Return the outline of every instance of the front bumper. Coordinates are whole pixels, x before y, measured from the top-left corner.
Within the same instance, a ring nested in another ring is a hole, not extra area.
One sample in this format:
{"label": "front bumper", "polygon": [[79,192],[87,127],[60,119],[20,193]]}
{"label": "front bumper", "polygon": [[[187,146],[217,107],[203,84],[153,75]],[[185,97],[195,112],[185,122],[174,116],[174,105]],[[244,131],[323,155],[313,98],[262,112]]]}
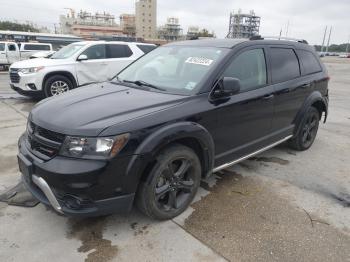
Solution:
{"label": "front bumper", "polygon": [[42,96],[42,94],[41,90],[24,90],[18,87],[13,84],[10,84],[11,89],[12,89],[21,95],[34,97],[38,97]]}
{"label": "front bumper", "polygon": [[19,72],[15,69],[10,69],[9,73],[10,75],[10,84],[11,88],[18,92],[22,92],[22,94],[33,94],[38,93],[42,91],[42,83],[44,78],[44,74],[41,72],[34,73],[30,74],[24,74],[20,72]]}
{"label": "front bumper", "polygon": [[31,192],[34,197],[44,204],[51,207],[57,212],[63,215],[85,217],[98,216],[115,213],[126,213],[130,211],[132,207],[135,194],[136,193],[127,189],[125,177],[125,162],[129,162],[129,158],[119,159],[116,163],[120,170],[115,170],[116,165],[111,164],[106,161],[101,161],[74,159],[66,158],[57,156],[48,161],[44,161],[38,158],[29,151],[22,135],[19,141],[19,149],[18,158],[19,168],[22,174],[22,180],[27,189]]}

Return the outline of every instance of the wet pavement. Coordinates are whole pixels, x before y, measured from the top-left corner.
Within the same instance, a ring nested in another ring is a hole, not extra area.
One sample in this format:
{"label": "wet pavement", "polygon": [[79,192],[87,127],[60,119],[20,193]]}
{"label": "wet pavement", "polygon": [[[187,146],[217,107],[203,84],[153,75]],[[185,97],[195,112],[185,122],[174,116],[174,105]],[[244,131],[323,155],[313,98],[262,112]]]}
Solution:
{"label": "wet pavement", "polygon": [[[40,204],[33,208],[15,207],[0,203],[0,261],[40,261],[44,260],[59,261],[228,261],[350,261],[350,161],[350,60],[327,58],[327,67],[331,76],[330,91],[331,102],[329,119],[325,125],[321,123],[317,139],[310,150],[303,152],[296,152],[283,145],[236,165],[222,174],[218,174],[203,182],[194,202],[183,214],[171,221],[161,222],[150,220],[135,210],[128,216],[116,215],[90,219],[72,219],[60,216]],[[35,101],[17,95],[15,99],[4,99],[14,94],[8,87],[2,86],[7,76],[0,73],[0,191],[15,185],[19,178],[16,160],[17,140],[21,133],[25,130],[26,118]]]}

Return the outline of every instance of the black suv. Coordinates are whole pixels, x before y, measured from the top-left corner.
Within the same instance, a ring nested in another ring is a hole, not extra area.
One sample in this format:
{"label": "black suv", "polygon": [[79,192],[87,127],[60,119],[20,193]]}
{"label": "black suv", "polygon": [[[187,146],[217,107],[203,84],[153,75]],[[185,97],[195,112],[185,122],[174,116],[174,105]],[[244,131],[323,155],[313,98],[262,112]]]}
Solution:
{"label": "black suv", "polygon": [[59,213],[76,216],[92,216],[129,211],[134,203],[147,215],[157,219],[170,219],[184,211],[192,201],[202,178],[286,141],[296,150],[307,150],[314,141],[322,115],[326,121],[328,102],[328,76],[326,70],[313,49],[306,42],[258,39],[254,40],[227,39],[223,40],[198,40],[173,43],[158,48],[137,60],[121,72],[111,81],[80,88],[60,96],[44,100],[36,105],[30,114],[26,131],[19,140],[19,166],[26,186],[39,201],[52,207]]}

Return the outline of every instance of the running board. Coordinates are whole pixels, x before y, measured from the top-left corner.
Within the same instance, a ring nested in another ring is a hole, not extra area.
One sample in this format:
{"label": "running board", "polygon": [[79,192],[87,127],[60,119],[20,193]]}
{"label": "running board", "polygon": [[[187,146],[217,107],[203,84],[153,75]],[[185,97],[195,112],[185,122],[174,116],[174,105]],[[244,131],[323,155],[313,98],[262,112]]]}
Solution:
{"label": "running board", "polygon": [[290,135],[281,140],[278,141],[268,146],[254,152],[245,156],[235,160],[231,162],[226,163],[218,167],[214,168],[212,172],[214,173],[238,163],[254,156],[261,153],[278,145],[286,141],[292,137],[294,135]]}

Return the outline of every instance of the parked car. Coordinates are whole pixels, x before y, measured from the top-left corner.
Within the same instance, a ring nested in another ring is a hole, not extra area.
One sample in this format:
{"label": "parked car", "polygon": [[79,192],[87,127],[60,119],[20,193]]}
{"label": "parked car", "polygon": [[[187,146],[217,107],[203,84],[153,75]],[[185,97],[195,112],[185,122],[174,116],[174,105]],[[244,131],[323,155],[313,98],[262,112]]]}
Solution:
{"label": "parked car", "polygon": [[20,137],[18,158],[25,185],[34,196],[43,203],[53,207],[58,213],[74,216],[93,216],[129,211],[135,201],[142,212],[155,219],[170,219],[182,213],[191,203],[203,178],[253,156],[286,141],[296,150],[305,150],[311,147],[315,139],[320,121],[323,115],[326,122],[328,103],[328,73],[313,49],[308,44],[289,41],[226,39],[222,40],[198,40],[172,43],[158,48],[137,60],[122,71],[112,81],[91,85],[83,89],[77,89],[57,97],[44,100],[35,106],[28,118],[27,131]]}
{"label": "parked car", "polygon": [[342,58],[350,58],[350,54],[344,53],[342,54],[340,54],[339,57]]}
{"label": "parked car", "polygon": [[15,62],[28,59],[34,54],[41,50],[42,55],[52,52],[52,46],[51,44],[41,43],[30,42],[26,43],[4,42],[0,42],[0,66],[8,66]]}
{"label": "parked car", "polygon": [[11,87],[20,94],[32,96],[38,95],[47,97],[61,94],[77,87],[97,82],[105,81],[115,76],[121,70],[129,64],[152,49],[157,46],[151,44],[119,42],[92,41],[88,42],[80,42],[74,43],[62,48],[48,58],[44,58],[32,59],[15,63],[10,66],[10,75]]}

